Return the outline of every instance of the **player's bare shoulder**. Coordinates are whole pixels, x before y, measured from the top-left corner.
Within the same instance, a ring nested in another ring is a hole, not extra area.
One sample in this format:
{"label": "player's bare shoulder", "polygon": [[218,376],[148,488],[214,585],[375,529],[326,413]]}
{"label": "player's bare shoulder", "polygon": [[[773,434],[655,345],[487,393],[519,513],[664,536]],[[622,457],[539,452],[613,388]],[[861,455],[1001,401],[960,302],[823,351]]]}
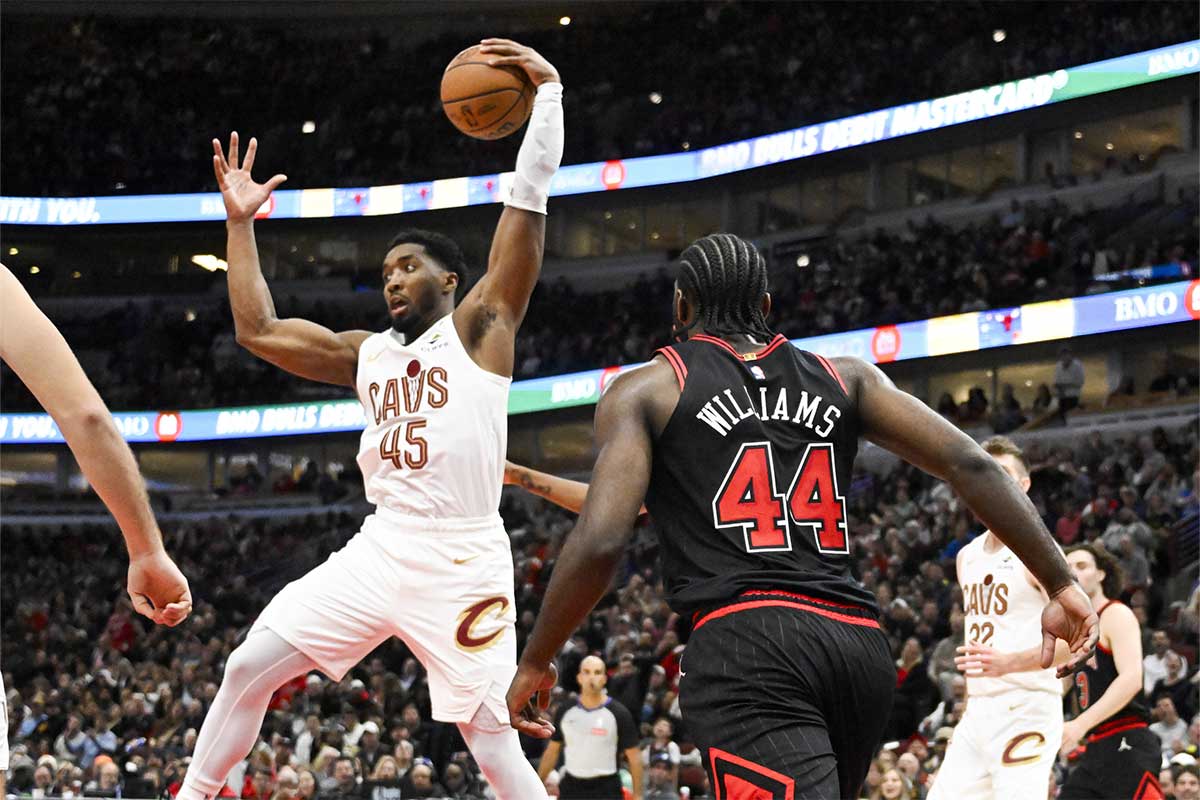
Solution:
{"label": "player's bare shoulder", "polygon": [[645,418],[656,435],[660,433],[670,419],[681,396],[681,390],[674,370],[661,355],[644,364],[622,373],[606,388],[599,403],[610,413],[636,415]]}

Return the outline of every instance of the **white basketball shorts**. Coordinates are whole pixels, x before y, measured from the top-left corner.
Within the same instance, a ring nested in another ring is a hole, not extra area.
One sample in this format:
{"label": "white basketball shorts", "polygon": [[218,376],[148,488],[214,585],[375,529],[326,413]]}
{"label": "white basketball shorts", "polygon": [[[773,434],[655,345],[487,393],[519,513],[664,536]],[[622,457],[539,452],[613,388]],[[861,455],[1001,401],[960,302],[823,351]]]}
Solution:
{"label": "white basketball shorts", "polygon": [[1061,743],[1063,723],[1061,698],[1048,692],[1014,690],[1003,694],[968,697],[966,712],[955,729],[933,786],[926,800],[1027,800],[1046,797],[1052,770]]}
{"label": "white basketball shorts", "polygon": [[395,635],[405,642],[428,672],[433,719],[446,722],[469,722],[483,703],[503,725],[509,721],[505,696],[516,667],[515,613],[513,587],[513,564],[509,539],[498,514],[476,519],[443,520],[405,517],[381,508],[365,519],[361,530],[340,551],[301,578],[287,585],[266,607],[254,625],[268,628],[314,660],[324,673],[337,680],[386,639]]}

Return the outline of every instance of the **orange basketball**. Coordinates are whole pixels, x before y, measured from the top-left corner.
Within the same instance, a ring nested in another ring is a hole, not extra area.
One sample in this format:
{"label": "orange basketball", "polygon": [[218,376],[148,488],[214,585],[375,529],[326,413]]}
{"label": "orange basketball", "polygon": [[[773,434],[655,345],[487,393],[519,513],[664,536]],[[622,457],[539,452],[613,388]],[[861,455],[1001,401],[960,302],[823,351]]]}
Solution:
{"label": "orange basketball", "polygon": [[479,54],[480,46],[476,45],[461,51],[447,66],[441,82],[440,97],[443,109],[451,123],[460,131],[474,138],[493,140],[505,137],[519,129],[528,119],[532,109],[534,88],[524,70],[512,66],[492,67],[487,62],[487,56]]}

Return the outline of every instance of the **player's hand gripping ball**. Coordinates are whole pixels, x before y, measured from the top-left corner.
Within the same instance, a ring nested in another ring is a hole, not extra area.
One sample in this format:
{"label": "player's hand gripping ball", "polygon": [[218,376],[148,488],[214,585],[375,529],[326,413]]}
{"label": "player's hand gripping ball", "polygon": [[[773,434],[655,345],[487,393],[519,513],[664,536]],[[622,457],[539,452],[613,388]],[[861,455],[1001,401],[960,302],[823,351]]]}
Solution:
{"label": "player's hand gripping ball", "polygon": [[520,66],[508,65],[493,66],[488,62],[495,58],[482,51],[485,45],[474,45],[457,54],[444,71],[441,85],[440,96],[443,109],[451,123],[460,131],[474,138],[492,140],[505,137],[515,132],[527,121],[532,111],[535,89],[529,75]]}

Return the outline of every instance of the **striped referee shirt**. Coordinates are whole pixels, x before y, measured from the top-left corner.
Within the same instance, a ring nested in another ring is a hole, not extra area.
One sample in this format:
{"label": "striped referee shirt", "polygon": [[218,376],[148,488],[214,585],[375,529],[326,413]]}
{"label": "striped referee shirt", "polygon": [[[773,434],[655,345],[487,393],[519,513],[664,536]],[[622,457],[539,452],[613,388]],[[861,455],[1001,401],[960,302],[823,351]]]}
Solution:
{"label": "striped referee shirt", "polygon": [[587,779],[615,775],[618,769],[618,752],[637,746],[639,742],[638,731],[631,714],[621,703],[610,697],[600,706],[589,709],[579,702],[561,709],[555,721],[555,729],[552,740],[563,744],[565,772],[576,778]]}

